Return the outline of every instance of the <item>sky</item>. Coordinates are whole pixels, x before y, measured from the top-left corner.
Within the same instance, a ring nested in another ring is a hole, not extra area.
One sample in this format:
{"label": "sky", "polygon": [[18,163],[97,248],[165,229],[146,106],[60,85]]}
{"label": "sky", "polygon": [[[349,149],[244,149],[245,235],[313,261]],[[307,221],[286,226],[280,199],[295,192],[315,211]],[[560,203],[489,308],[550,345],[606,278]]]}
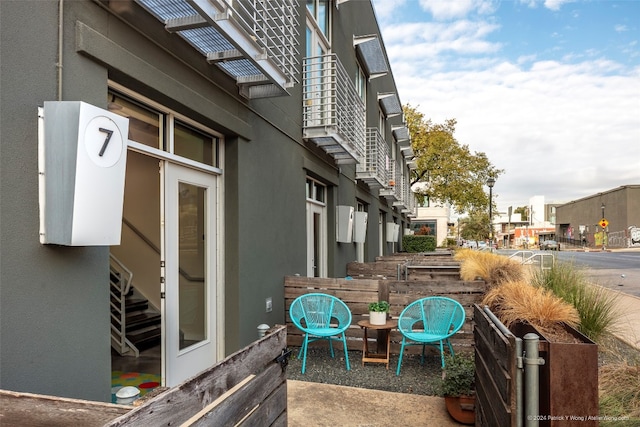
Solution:
{"label": "sky", "polygon": [[457,119],[455,138],[473,152],[484,152],[494,167],[505,170],[498,178],[493,189],[494,202],[500,211],[527,205],[532,196],[544,196],[545,203],[565,203],[625,185],[640,185],[640,0],[613,1],[554,0],[373,0],[388,57],[402,104],[410,104],[435,123]]}

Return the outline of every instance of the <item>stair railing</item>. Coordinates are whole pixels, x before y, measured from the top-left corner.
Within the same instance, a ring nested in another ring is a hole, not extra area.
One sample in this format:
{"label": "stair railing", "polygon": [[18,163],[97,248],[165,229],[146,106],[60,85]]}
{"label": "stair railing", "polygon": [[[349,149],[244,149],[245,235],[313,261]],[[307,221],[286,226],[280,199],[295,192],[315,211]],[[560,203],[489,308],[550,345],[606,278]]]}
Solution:
{"label": "stair railing", "polygon": [[521,264],[526,265],[531,265],[536,266],[540,268],[540,270],[548,270],[552,269],[555,263],[555,257],[553,254],[541,253],[535,253],[532,251],[519,251],[508,257],[520,260]]}
{"label": "stair railing", "polygon": [[111,320],[111,339],[112,347],[121,355],[132,352],[138,357],[139,351],[134,344],[126,338],[126,296],[130,290],[133,277],[133,273],[119,260],[110,253],[110,268]]}

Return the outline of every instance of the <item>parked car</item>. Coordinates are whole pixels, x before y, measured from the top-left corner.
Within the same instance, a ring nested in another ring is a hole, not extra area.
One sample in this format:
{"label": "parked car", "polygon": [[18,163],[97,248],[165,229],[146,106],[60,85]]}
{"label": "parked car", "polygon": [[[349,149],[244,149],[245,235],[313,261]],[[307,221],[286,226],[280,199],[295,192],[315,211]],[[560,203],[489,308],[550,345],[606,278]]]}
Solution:
{"label": "parked car", "polygon": [[540,249],[543,250],[554,250],[559,251],[560,249],[560,245],[557,241],[553,240],[545,240],[547,241],[543,241],[540,245]]}

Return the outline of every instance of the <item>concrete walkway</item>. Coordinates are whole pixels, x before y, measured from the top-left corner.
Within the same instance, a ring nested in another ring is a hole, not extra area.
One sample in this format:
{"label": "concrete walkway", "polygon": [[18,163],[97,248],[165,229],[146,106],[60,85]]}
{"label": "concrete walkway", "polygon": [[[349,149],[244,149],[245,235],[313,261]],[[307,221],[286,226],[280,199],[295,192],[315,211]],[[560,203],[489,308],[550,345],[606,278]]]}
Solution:
{"label": "concrete walkway", "polygon": [[616,309],[620,316],[618,320],[614,323],[613,330],[613,334],[619,339],[629,345],[634,347],[640,351],[640,298],[636,296],[613,290],[607,289],[607,291],[614,295],[616,299]]}
{"label": "concrete walkway", "polygon": [[462,425],[455,421],[448,415],[443,398],[439,397],[398,393],[326,384],[288,380],[287,385],[288,425],[292,427],[332,427],[336,426],[347,427],[387,427],[397,425],[405,427],[449,427]]}

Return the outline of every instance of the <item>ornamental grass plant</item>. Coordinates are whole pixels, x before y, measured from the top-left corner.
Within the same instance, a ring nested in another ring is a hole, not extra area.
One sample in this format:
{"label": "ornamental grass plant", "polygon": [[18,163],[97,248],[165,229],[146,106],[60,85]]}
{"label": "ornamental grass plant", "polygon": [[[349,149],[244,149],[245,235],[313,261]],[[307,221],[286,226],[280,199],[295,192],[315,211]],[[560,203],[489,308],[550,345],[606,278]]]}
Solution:
{"label": "ornamental grass plant", "polygon": [[489,287],[497,286],[505,282],[523,280],[525,276],[525,271],[522,265],[517,261],[495,253],[468,249],[460,249],[454,256],[455,259],[461,262],[460,275],[463,280],[470,281],[479,278],[483,279]]}
{"label": "ornamental grass plant", "polygon": [[574,307],[544,288],[533,286],[523,281],[511,281],[492,288],[485,294],[482,304],[488,305],[492,312],[508,327],[517,322],[527,322],[542,332],[555,330],[560,323],[575,327],[579,324],[580,319],[577,311]]}
{"label": "ornamental grass plant", "polygon": [[551,269],[536,271],[532,276],[532,285],[549,290],[562,299],[575,307],[581,319],[577,329],[592,340],[597,340],[606,333],[618,318],[619,314],[616,310],[617,295],[598,285],[589,282],[584,271],[571,263],[561,262],[556,262]]}
{"label": "ornamental grass plant", "polygon": [[625,427],[638,426],[640,423],[640,361],[636,359],[632,361],[624,360],[617,363],[608,364],[603,366],[599,369],[599,387],[600,415],[611,418],[610,420],[604,419],[600,424],[601,427],[615,426],[618,427]]}

